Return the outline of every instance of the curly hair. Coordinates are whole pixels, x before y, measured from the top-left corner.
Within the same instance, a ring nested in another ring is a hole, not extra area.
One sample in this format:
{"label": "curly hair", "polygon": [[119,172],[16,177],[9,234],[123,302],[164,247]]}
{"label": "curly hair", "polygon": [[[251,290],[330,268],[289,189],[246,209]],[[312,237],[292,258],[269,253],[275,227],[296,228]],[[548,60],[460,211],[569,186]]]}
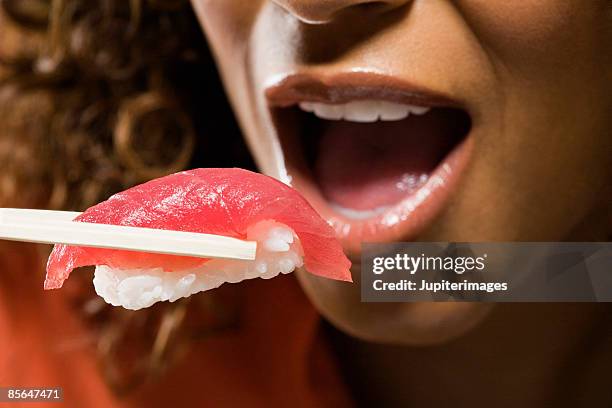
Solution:
{"label": "curly hair", "polygon": [[[144,181],[190,167],[254,166],[243,144],[222,90],[211,56],[188,0],[0,0],[0,178],[0,206],[82,210],[118,191]],[[90,285],[76,303],[95,331],[102,369],[110,385],[118,392],[127,392],[150,376],[158,373],[185,344],[182,340],[228,325],[237,313],[215,295],[198,296],[196,300],[159,305],[137,314],[109,307],[91,296],[90,283],[80,273],[80,285]],[[190,315],[195,315],[199,324],[186,331]],[[129,359],[119,353],[127,349],[141,351]],[[135,342],[139,345],[131,348],[124,346]],[[210,154],[222,149],[224,155]]]}

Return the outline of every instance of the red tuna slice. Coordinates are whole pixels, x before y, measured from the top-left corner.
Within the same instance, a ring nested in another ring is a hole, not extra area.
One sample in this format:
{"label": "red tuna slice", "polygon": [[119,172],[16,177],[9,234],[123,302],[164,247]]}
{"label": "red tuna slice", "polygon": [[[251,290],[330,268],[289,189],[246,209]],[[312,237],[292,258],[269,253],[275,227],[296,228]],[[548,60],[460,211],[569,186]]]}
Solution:
{"label": "red tuna slice", "polygon": [[[147,182],[114,195],[107,200],[92,207],[77,217],[75,221],[213,234],[245,239],[247,227],[264,220],[274,220],[293,229],[300,240],[304,253],[304,266],[311,274],[338,280],[351,281],[350,268],[351,263],[344,254],[333,230],[297,191],[275,179],[264,175],[237,168],[207,168],[181,172]],[[118,269],[155,268],[160,267],[169,272],[195,268],[209,260],[202,258],[118,250],[70,246],[57,244],[48,259],[45,289],[60,288],[73,269],[84,266],[103,265]]]}

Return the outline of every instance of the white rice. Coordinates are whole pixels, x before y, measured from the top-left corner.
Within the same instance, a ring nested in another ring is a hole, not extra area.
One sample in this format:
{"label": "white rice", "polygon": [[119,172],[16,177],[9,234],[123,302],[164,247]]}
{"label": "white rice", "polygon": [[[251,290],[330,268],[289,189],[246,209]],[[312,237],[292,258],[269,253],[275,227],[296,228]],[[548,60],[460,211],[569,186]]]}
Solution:
{"label": "white rice", "polygon": [[135,310],[148,307],[159,301],[168,301],[172,302],[199,292],[215,288],[227,282],[234,283],[247,279],[260,278],[267,279],[275,277],[280,273],[286,274],[303,265],[303,253],[299,240],[292,229],[283,224],[267,220],[255,224],[247,230],[247,239],[258,242],[256,259],[252,261],[214,259],[197,268],[183,271],[167,272],[160,268],[150,269],[116,269],[102,265],[96,266],[93,282],[97,294],[109,304]]}

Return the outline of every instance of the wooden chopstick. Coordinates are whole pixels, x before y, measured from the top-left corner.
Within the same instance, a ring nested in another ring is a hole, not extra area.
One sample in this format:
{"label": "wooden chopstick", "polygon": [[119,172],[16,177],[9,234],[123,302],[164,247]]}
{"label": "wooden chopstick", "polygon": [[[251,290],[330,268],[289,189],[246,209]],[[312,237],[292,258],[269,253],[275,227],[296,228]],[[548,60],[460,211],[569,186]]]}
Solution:
{"label": "wooden chopstick", "polygon": [[12,209],[0,209],[0,239],[39,243],[62,244],[89,247],[116,249],[163,254],[212,258],[220,258],[246,260],[254,260],[257,243],[219,235],[123,226],[77,222],[71,222],[79,213],[44,210]]}
{"label": "wooden chopstick", "polygon": [[81,212],[48,210],[38,209],[7,208],[6,208],[0,208],[0,223],[3,219],[9,222],[17,222],[26,220],[45,222],[71,221],[82,213]]}

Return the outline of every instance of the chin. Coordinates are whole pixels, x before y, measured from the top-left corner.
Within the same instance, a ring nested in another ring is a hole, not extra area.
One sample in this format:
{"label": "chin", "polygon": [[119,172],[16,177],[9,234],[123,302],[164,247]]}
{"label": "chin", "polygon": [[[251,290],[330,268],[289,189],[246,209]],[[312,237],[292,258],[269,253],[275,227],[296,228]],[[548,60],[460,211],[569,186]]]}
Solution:
{"label": "chin", "polygon": [[369,342],[398,345],[433,345],[448,342],[465,334],[475,327],[486,318],[494,305],[489,303],[461,302],[368,303],[360,301],[359,266],[355,265],[353,271],[354,283],[339,282],[317,277],[302,271],[297,273],[298,278],[309,299],[321,314],[336,328],[350,336]]}

